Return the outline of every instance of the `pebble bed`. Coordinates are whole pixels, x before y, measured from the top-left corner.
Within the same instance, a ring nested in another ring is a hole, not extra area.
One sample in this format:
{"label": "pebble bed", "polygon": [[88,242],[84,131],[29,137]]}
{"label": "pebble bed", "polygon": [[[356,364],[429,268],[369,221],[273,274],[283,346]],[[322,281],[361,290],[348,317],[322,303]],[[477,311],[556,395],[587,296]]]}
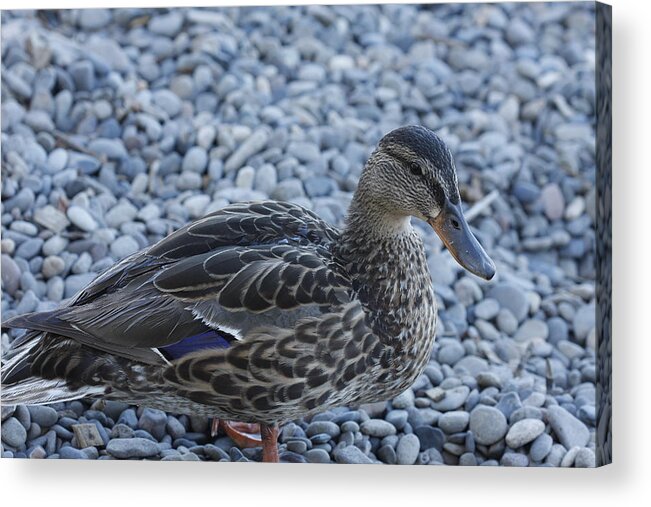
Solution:
{"label": "pebble bed", "polygon": [[[595,262],[594,9],[592,3],[544,4],[516,4],[208,9],[9,11],[2,12],[2,317],[51,309],[73,295],[114,262],[158,240],[189,221],[236,201],[271,198],[299,202],[332,223],[341,223],[365,159],[383,134],[400,125],[421,124],[436,130],[451,147],[457,164],[461,191],[474,230],[498,266],[498,276],[488,284],[460,269],[430,229],[422,228],[439,307],[439,330],[430,363],[411,389],[385,403],[338,409],[284,425],[280,437],[282,462],[595,467]],[[261,460],[261,448],[239,450],[227,436],[210,437],[208,420],[109,402],[81,400],[47,406],[2,406],[2,457],[240,461]],[[95,425],[97,444],[81,448],[74,428],[83,423]],[[2,334],[3,351],[19,332]]]}

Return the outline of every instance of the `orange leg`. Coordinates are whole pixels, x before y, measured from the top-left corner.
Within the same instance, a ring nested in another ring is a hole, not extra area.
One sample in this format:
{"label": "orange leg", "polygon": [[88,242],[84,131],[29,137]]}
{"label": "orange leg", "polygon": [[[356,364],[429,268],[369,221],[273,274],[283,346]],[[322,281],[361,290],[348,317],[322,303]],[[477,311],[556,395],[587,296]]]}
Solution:
{"label": "orange leg", "polygon": [[212,422],[211,435],[214,436],[217,434],[219,428],[223,429],[225,434],[229,437],[241,448],[251,448],[261,446],[262,442],[259,425],[256,424],[222,420],[214,418]]}
{"label": "orange leg", "polygon": [[278,427],[276,424],[269,426],[265,424],[260,424],[260,433],[262,437],[263,449],[263,462],[278,463],[279,459],[278,446],[277,441],[279,432]]}
{"label": "orange leg", "polygon": [[277,425],[256,424],[231,421],[226,421],[215,418],[212,421],[211,434],[214,438],[220,428],[241,448],[250,448],[262,446],[263,450],[263,462],[270,462],[275,463],[279,462],[278,446],[277,442],[279,430]]}

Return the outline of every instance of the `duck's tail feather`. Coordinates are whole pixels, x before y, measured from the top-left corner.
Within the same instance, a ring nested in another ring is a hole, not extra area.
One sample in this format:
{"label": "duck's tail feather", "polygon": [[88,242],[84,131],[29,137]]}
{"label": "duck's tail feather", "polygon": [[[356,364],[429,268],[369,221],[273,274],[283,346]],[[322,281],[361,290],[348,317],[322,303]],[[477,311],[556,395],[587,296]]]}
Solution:
{"label": "duck's tail feather", "polygon": [[18,404],[33,405],[38,405],[69,401],[96,395],[100,395],[104,393],[104,388],[97,386],[87,386],[77,389],[70,388],[65,380],[49,380],[32,377],[13,384],[2,385],[1,396],[1,403],[4,405],[14,405]]}
{"label": "duck's tail feather", "polygon": [[12,343],[12,347],[2,361],[2,379],[0,395],[0,403],[8,405],[24,404],[29,405],[37,405],[68,401],[103,393],[104,389],[99,386],[85,386],[72,388],[65,379],[47,379],[31,376],[30,354],[41,338],[41,332],[30,332]]}

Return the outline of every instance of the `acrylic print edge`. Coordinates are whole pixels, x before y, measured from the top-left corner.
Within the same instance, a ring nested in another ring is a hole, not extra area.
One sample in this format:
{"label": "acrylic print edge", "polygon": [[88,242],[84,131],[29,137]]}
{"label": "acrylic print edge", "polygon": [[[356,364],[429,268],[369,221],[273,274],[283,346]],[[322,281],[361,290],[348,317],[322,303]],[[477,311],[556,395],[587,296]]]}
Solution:
{"label": "acrylic print edge", "polygon": [[596,1],[596,63],[595,68],[596,90],[596,238],[596,294],[597,298],[596,313],[596,363],[597,369],[596,400],[597,417],[595,450],[596,454],[596,467],[612,463],[612,94],[612,6]]}

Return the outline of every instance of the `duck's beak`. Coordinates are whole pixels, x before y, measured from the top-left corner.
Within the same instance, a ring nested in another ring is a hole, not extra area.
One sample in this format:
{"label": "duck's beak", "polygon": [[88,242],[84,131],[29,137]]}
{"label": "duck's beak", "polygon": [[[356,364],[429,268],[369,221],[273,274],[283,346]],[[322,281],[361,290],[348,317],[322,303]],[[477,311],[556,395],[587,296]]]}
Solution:
{"label": "duck's beak", "polygon": [[496,269],[494,264],[472,233],[464,217],[460,203],[453,205],[447,198],[444,207],[437,217],[427,221],[436,232],[457,262],[463,267],[472,273],[484,279],[489,280],[494,276]]}

